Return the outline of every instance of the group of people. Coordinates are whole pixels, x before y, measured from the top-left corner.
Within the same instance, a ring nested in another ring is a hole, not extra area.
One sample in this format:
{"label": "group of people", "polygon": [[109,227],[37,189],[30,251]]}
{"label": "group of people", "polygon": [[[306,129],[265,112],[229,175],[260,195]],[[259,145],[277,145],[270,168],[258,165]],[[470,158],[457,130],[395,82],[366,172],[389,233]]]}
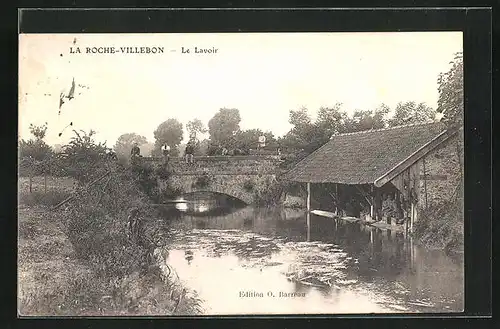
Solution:
{"label": "group of people", "polygon": [[[195,144],[193,140],[191,140],[187,143],[185,151],[185,156],[184,156],[186,163],[191,164],[195,163],[194,162],[194,158]],[[166,162],[170,161],[171,147],[167,144],[166,143],[161,146],[162,153]],[[138,145],[138,143],[134,143],[134,144],[131,150],[131,158],[133,159],[141,156],[140,153],[140,149]]]}
{"label": "group of people", "polygon": [[[190,139],[187,144],[185,150],[184,159],[187,164],[194,164],[195,141],[192,139]],[[170,159],[171,151],[171,147],[166,143],[161,146],[163,157],[167,163]],[[136,157],[140,157],[140,148],[136,142],[131,149],[131,156],[132,158]],[[229,150],[225,147],[220,147],[220,151],[223,156],[229,155]],[[241,150],[234,150],[232,155],[237,155],[244,154]],[[281,155],[281,148],[278,146],[275,153],[279,156]]]}
{"label": "group of people", "polygon": [[[185,153],[184,157],[187,164],[193,164],[194,162],[194,152],[195,148],[194,141],[190,140],[187,144],[185,149]],[[165,143],[162,147],[162,152],[166,162],[168,162],[170,158],[170,154],[171,150],[170,146],[166,144]]]}

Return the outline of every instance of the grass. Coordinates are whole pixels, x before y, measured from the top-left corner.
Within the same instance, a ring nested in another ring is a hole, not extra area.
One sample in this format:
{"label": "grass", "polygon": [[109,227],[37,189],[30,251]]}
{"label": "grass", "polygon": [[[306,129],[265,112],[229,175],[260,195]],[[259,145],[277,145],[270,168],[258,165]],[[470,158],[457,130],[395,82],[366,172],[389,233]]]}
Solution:
{"label": "grass", "polygon": [[37,191],[31,192],[33,193],[23,191],[19,193],[19,203],[28,206],[42,205],[47,207],[51,207],[55,206],[67,198],[72,194],[66,191],[51,190],[46,192]]}
{"label": "grass", "polygon": [[[75,180],[69,177],[59,177],[47,176],[47,191],[55,190],[60,191],[65,191],[69,192],[73,190],[77,184]],[[32,191],[44,192],[44,176],[36,176],[32,178]],[[18,177],[18,188],[19,192],[29,192],[29,177]]]}
{"label": "grass", "polygon": [[[52,197],[40,197],[44,192],[19,191],[21,196],[18,214],[18,311],[21,316],[42,316],[149,315],[200,314],[199,301],[193,293],[186,290],[178,280],[162,277],[158,264],[150,264],[149,267],[140,269],[132,266],[133,258],[122,257],[116,258],[116,254],[127,256],[114,248],[122,245],[109,240],[102,245],[99,239],[91,240],[98,244],[91,247],[99,252],[100,259],[82,257],[81,252],[77,252],[69,237],[72,233],[70,223],[75,223],[75,209],[65,207],[55,211],[45,207],[55,202],[56,196],[67,195],[68,180],[50,178],[55,187],[46,194]],[[101,271],[102,260],[116,262],[129,268],[121,272]],[[133,256],[135,248],[130,245],[129,250]],[[87,215],[79,214],[82,219]]]}

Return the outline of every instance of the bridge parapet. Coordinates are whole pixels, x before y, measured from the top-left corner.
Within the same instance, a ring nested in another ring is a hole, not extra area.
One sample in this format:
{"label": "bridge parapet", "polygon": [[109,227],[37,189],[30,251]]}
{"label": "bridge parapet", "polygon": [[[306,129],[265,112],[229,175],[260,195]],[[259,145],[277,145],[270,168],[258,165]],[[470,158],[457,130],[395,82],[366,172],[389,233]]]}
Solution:
{"label": "bridge parapet", "polygon": [[[168,165],[169,171],[175,175],[200,175],[206,173],[220,175],[240,175],[244,174],[249,175],[272,174],[277,174],[279,171],[280,158],[276,156],[212,156],[194,157],[194,163],[188,164],[181,158],[171,158]],[[161,157],[143,157],[142,161],[153,163],[160,164],[165,160]]]}

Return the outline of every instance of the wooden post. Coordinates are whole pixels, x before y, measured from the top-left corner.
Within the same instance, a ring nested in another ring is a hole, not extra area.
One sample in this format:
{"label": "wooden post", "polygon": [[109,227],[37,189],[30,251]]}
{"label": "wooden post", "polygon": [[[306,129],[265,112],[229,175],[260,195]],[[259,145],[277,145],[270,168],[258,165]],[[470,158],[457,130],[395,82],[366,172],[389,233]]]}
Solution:
{"label": "wooden post", "polygon": [[335,215],[339,216],[339,206],[338,202],[339,204],[338,189],[338,185],[339,184],[335,183],[335,196],[336,200]]}
{"label": "wooden post", "polygon": [[423,173],[424,185],[425,203],[425,209],[427,209],[428,202],[427,191],[427,176],[425,162],[425,156],[423,159]]}
{"label": "wooden post", "polygon": [[310,182],[307,182],[307,212],[309,213],[311,209],[311,189]]}
{"label": "wooden post", "polygon": [[306,220],[307,226],[307,240],[309,243],[310,239],[310,232],[311,228],[310,221],[310,214],[308,211],[306,215],[307,221]]}
{"label": "wooden post", "polygon": [[29,192],[32,193],[32,174],[30,171],[29,176]]}
{"label": "wooden post", "polygon": [[375,220],[375,213],[374,200],[375,202],[374,193],[374,185],[371,185],[371,201],[370,212],[370,216],[372,221]]}
{"label": "wooden post", "polygon": [[47,176],[44,172],[44,192],[46,195],[47,191]]}
{"label": "wooden post", "polygon": [[411,203],[410,220],[410,232],[414,233],[413,232],[414,216],[415,209],[413,201],[409,202]]}

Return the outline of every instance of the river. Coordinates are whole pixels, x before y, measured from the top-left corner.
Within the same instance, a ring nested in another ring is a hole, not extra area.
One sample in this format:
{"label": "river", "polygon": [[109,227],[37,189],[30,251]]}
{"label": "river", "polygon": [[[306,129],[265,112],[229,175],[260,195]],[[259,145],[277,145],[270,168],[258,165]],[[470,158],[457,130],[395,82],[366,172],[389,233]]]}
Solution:
{"label": "river", "polygon": [[248,206],[244,207],[212,209],[213,203],[201,200],[183,203],[181,199],[167,217],[170,228],[167,262],[177,273],[179,277],[189,289],[194,291],[202,301],[202,307],[206,315],[237,314],[331,314],[366,313],[462,312],[464,302],[463,255],[450,256],[439,250],[427,250],[402,234],[312,215],[307,223],[305,210],[259,208]]}

